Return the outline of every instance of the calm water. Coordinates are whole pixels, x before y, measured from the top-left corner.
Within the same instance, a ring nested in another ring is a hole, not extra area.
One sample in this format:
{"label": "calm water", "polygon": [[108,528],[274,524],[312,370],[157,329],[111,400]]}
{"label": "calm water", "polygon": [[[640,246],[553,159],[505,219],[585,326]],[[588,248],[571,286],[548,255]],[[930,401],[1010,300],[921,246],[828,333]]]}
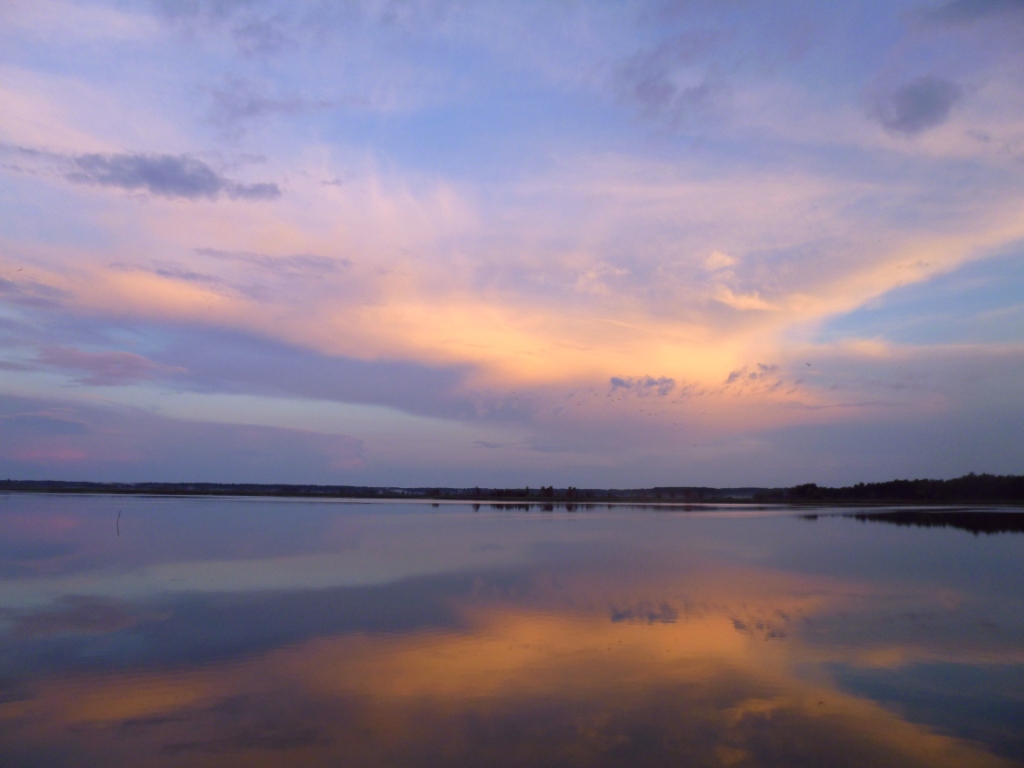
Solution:
{"label": "calm water", "polygon": [[903,527],[828,515],[808,520],[785,510],[684,512],[623,507],[547,512],[456,505],[307,503],[285,501],[0,496],[0,766],[979,766],[1024,765],[1024,534],[978,535],[954,528]]}

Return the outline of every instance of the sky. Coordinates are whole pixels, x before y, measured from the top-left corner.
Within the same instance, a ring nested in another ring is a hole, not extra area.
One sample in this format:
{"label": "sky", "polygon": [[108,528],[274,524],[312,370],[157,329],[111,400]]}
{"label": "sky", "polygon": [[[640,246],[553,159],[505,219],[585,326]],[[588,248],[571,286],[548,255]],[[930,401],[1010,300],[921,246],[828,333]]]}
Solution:
{"label": "sky", "polygon": [[1024,472],[1024,0],[944,0],[830,3],[805,0],[557,0],[0,0],[0,478],[73,480],[275,482],[410,486],[769,486]]}

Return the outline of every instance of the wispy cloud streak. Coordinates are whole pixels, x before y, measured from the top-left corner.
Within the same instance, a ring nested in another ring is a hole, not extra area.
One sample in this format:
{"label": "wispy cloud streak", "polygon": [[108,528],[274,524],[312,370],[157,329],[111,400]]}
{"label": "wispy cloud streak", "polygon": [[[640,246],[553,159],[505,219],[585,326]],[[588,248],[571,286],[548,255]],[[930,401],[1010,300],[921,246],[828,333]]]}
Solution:
{"label": "wispy cloud streak", "polygon": [[74,183],[113,187],[131,191],[142,190],[164,197],[192,199],[215,199],[222,194],[232,199],[265,200],[279,197],[281,193],[278,185],[271,183],[244,184],[226,179],[200,160],[186,156],[146,154],[86,154],[70,159],[74,169],[66,174],[66,178]]}

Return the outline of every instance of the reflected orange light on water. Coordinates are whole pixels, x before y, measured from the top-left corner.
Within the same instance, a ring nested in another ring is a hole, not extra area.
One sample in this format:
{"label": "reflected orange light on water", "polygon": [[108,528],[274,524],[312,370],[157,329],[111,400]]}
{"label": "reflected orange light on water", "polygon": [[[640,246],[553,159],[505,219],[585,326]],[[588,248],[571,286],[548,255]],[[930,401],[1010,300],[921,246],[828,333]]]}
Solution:
{"label": "reflected orange light on water", "polygon": [[406,764],[616,764],[649,751],[695,765],[846,765],[1009,766],[978,747],[905,720],[876,703],[838,690],[822,669],[829,660],[892,664],[913,656],[915,649],[810,647],[785,632],[787,622],[855,607],[870,591],[850,585],[752,570],[723,575],[687,606],[658,597],[674,591],[667,580],[562,585],[557,598],[580,606],[570,611],[503,600],[467,599],[458,604],[459,628],[399,634],[359,633],[316,638],[236,660],[155,672],[94,675],[39,682],[28,699],[0,704],[0,721],[7,738],[62,745],[78,753],[131,758],[132,764],[237,765]]}

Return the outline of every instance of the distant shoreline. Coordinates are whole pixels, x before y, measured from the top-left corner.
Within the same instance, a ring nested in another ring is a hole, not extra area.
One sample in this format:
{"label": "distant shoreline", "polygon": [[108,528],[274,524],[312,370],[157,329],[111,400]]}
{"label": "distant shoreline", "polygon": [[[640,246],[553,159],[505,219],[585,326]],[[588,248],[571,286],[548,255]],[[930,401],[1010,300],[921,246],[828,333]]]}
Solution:
{"label": "distant shoreline", "polygon": [[198,497],[246,497],[320,499],[457,501],[486,504],[575,505],[626,503],[681,506],[692,504],[782,505],[800,507],[808,506],[885,505],[895,504],[920,506],[1009,504],[1024,505],[1024,476],[970,475],[948,480],[898,480],[836,488],[807,484],[784,488],[743,487],[727,488],[680,486],[622,489],[579,488],[573,487],[508,488],[396,487],[335,485],[230,483],[178,483],[144,482],[139,483],[6,480],[0,481],[0,492],[103,495],[128,495]]}

